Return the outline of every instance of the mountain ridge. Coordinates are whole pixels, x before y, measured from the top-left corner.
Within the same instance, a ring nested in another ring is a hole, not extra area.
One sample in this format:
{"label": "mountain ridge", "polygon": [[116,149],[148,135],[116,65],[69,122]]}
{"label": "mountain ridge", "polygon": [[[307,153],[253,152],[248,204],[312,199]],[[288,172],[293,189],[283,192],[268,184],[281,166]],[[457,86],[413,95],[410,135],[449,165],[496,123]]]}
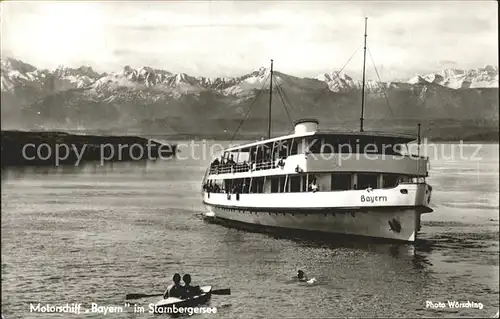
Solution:
{"label": "mountain ridge", "polygon": [[[13,85],[6,82],[15,78],[32,79],[37,76],[43,76],[49,74],[62,78],[66,78],[72,82],[77,83],[77,87],[99,83],[116,80],[121,77],[150,86],[165,84],[170,87],[178,85],[182,82],[208,89],[226,89],[231,86],[251,78],[259,78],[263,80],[270,72],[269,68],[262,66],[245,75],[234,77],[212,77],[192,76],[185,73],[174,73],[164,70],[145,66],[135,69],[126,64],[121,71],[109,73],[99,73],[93,70],[91,66],[83,65],[77,68],[71,68],[60,65],[55,70],[39,69],[32,65],[12,58],[3,58],[1,62],[2,70],[2,91],[6,90]],[[451,68],[441,70],[437,72],[417,75],[405,81],[376,81],[370,80],[366,81],[367,88],[388,87],[397,83],[415,84],[420,83],[433,83],[454,89],[465,88],[498,87],[498,66],[486,65],[485,67],[466,70]],[[288,75],[276,70],[275,73],[304,80],[309,79],[314,79],[327,84],[329,89],[333,91],[339,91],[347,89],[360,88],[361,82],[344,73],[333,71],[325,73],[313,78]]]}
{"label": "mountain ridge", "polygon": [[[249,110],[250,117],[240,129],[248,133],[264,131],[267,124],[269,96],[269,68],[260,67],[247,74],[237,77],[210,78],[193,76],[183,73],[175,74],[168,71],[146,67],[135,69],[127,65],[117,72],[99,73],[87,65],[75,69],[61,66],[52,71],[39,69],[31,65],[15,59],[1,59],[2,126],[14,129],[112,130],[120,132],[214,135],[224,131],[234,132]],[[449,69],[430,74],[419,75],[416,80],[387,82],[367,81],[366,106],[365,116],[367,125],[373,124],[375,128],[414,129],[416,121],[430,123],[438,121],[448,128],[447,120],[454,122],[445,135],[462,134],[459,123],[467,123],[468,133],[482,136],[498,129],[498,67],[487,66],[472,70]],[[320,118],[325,125],[345,127],[344,123],[353,123],[359,116],[361,101],[360,82],[344,73],[326,73],[316,78],[302,78],[275,71],[273,79],[273,104],[285,104],[287,108],[273,107],[273,127],[278,131],[288,131],[290,120],[313,116]]]}

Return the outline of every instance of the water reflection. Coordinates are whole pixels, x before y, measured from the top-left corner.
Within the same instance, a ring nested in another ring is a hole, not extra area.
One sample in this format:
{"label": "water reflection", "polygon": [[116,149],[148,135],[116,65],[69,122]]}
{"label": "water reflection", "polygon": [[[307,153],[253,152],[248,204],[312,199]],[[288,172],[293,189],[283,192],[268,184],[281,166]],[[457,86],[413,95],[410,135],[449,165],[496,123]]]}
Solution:
{"label": "water reflection", "polygon": [[[255,241],[255,236],[261,236],[269,238],[273,238],[279,241],[290,241],[301,247],[309,249],[322,249],[333,252],[339,250],[375,254],[382,256],[389,256],[395,259],[410,261],[414,269],[424,270],[432,265],[427,256],[432,251],[431,244],[427,241],[423,240],[419,240],[414,244],[400,243],[356,236],[329,234],[329,236],[321,235],[315,236],[309,236],[294,234],[285,230],[278,233],[269,233],[253,231],[248,233],[248,229],[234,228],[234,225],[230,228],[219,225],[220,231],[224,232],[224,242],[228,245],[228,249],[239,247],[238,252],[244,246],[246,241],[251,240]],[[204,220],[208,223],[213,224],[221,224],[212,220]]]}
{"label": "water reflection", "polygon": [[[139,161],[127,162],[104,162],[102,165],[100,162],[96,161],[87,162],[77,166],[71,165],[49,166],[19,166],[3,167],[1,173],[2,183],[8,180],[15,180],[24,179],[25,177],[42,176],[71,175],[77,175],[104,176],[111,174],[115,174],[119,171],[130,170],[142,175],[147,175],[151,173],[150,169],[157,171],[162,170],[162,165],[163,161],[153,160],[137,160]],[[173,161],[172,159],[168,161]]]}
{"label": "water reflection", "polygon": [[30,178],[34,175],[51,175],[70,174],[79,173],[84,171],[88,169],[87,165],[75,166],[65,165],[67,166],[50,167],[52,166],[19,166],[4,168],[2,168],[1,175],[2,183],[8,180],[16,180],[23,179],[28,176]]}

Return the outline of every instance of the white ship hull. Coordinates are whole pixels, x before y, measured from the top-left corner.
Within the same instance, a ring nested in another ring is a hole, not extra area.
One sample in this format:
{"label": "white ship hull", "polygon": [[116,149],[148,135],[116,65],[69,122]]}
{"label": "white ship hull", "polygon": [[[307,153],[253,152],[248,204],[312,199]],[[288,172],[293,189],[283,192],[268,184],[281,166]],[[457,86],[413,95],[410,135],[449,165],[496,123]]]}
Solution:
{"label": "white ship hull", "polygon": [[[238,201],[235,194],[204,194],[204,203],[213,218],[248,224],[264,228],[278,228],[373,237],[409,242],[414,242],[420,227],[420,220],[421,214],[433,211],[427,205],[430,200],[431,189],[425,184],[412,184],[410,185],[401,185],[393,189],[368,191],[362,190],[337,192],[258,194],[240,194]],[[366,196],[381,197],[385,200],[372,202],[360,201],[362,195],[366,200]],[[408,194],[401,194],[400,189],[408,190]]]}

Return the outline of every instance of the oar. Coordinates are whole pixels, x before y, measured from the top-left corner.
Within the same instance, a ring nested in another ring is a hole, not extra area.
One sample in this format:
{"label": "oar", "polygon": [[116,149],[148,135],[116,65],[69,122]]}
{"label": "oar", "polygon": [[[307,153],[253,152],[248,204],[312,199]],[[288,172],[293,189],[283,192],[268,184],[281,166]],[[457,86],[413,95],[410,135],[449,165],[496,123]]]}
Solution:
{"label": "oar", "polygon": [[212,290],[211,293],[215,295],[229,295],[231,294],[231,290],[229,289],[220,289],[216,290]]}
{"label": "oar", "polygon": [[133,294],[128,294],[126,295],[126,299],[138,299],[142,298],[149,297],[163,296],[163,294],[147,294],[135,293],[131,293]]}
{"label": "oar", "polygon": [[[152,297],[163,296],[163,294],[145,294],[137,293],[133,293],[131,294],[127,294],[126,297],[127,300],[134,299],[138,299],[148,297]],[[229,295],[231,294],[231,290],[229,289],[220,289],[216,290],[212,290],[211,293],[215,295]]]}

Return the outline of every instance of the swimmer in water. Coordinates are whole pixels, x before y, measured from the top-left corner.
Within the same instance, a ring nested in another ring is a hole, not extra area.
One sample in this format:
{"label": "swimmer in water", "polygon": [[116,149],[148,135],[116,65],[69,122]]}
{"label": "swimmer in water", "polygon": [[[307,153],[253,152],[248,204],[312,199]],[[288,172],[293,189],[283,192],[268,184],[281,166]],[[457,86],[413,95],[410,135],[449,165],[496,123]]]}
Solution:
{"label": "swimmer in water", "polygon": [[304,272],[302,270],[298,270],[297,275],[297,279],[298,277],[299,281],[307,281],[308,279]]}

